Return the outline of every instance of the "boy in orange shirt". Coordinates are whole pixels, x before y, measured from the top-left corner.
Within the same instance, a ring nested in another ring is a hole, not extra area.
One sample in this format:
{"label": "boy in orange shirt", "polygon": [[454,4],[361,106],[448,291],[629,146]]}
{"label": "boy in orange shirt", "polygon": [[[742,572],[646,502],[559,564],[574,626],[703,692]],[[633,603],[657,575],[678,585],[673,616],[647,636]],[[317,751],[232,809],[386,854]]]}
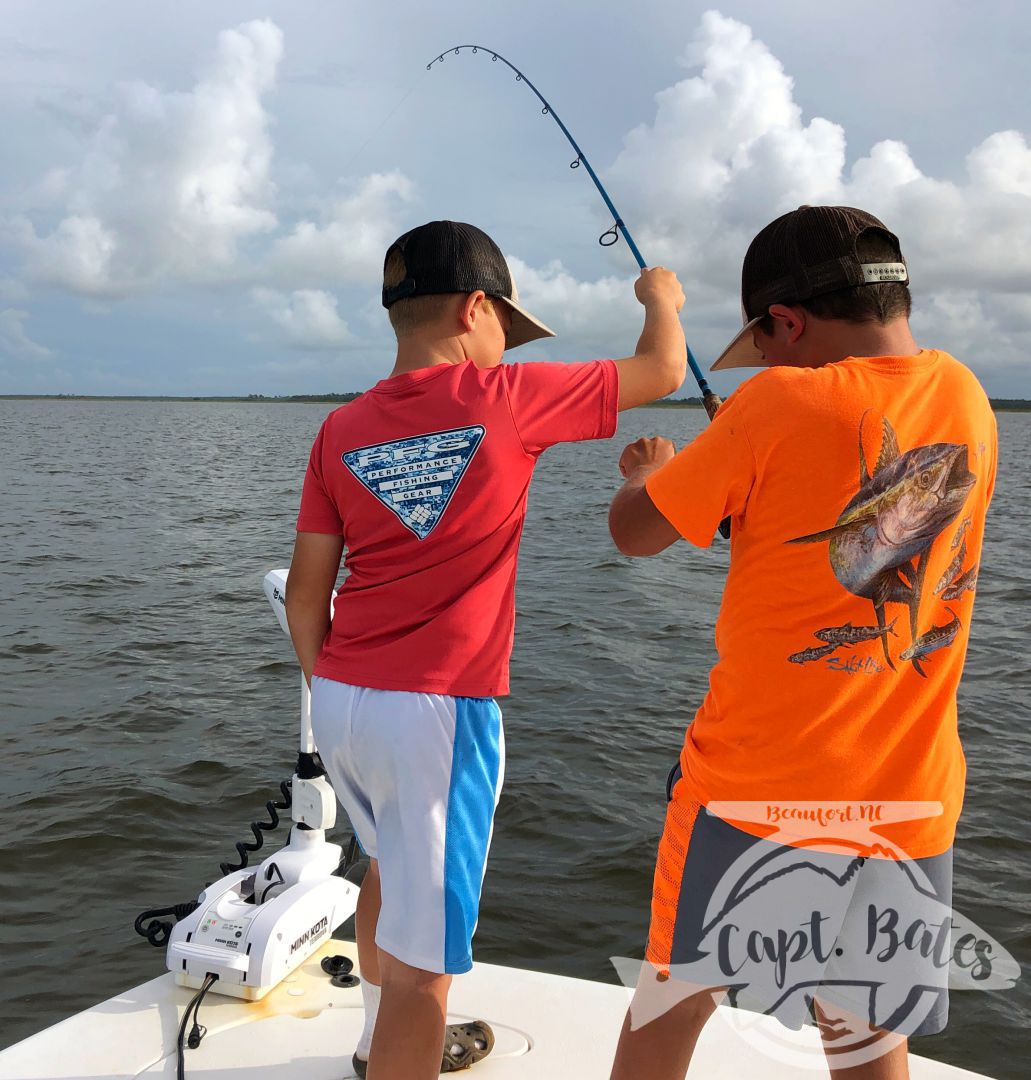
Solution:
{"label": "boy in orange shirt", "polygon": [[973,373],[946,353],[919,348],[910,331],[908,273],[897,239],[876,217],[852,208],[804,206],[775,220],[755,237],[744,259],[741,293],[747,324],[712,368],[767,366],[730,396],[706,431],[678,454],[667,439],[642,439],[626,448],[619,463],[626,481],[611,504],[610,529],[620,551],[637,556],[657,554],[681,538],[706,548],[723,518],[732,519],[731,564],[715,633],[719,658],[668,785],[669,804],[656,870],[645,972],[623,1029],[612,1077],[682,1078],[701,1030],[726,990],[741,1003],[798,1028],[807,1013],[819,1023],[832,1073],[891,1080],[908,1077],[906,1036],[939,1032],[947,1021],[952,845],[963,796],[965,765],[957,730],[956,695],[966,650],[984,527],[996,473],[997,437],[991,406]]}

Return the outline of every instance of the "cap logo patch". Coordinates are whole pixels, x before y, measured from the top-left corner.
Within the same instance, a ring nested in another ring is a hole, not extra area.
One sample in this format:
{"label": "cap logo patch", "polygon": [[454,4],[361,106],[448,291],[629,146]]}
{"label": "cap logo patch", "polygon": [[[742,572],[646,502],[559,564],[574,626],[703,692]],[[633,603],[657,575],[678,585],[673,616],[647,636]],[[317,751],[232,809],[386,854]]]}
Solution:
{"label": "cap logo patch", "polygon": [[398,517],[402,524],[421,540],[425,539],[441,519],[486,433],[483,425],[472,425],[364,447],[342,454],[343,464],[367,490]]}

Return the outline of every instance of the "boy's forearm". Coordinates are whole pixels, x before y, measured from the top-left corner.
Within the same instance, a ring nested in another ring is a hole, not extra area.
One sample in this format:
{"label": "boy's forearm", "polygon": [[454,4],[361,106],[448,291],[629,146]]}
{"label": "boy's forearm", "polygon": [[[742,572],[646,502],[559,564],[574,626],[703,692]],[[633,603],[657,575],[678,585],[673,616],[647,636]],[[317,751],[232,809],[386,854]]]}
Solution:
{"label": "boy's forearm", "polygon": [[658,367],[668,371],[678,386],[686,374],[686,341],[676,305],[669,299],[652,301],[646,306],[644,326],[636,348],[636,356],[646,356]]}
{"label": "boy's forearm", "polygon": [[612,500],[609,513],[609,530],[616,547],[624,554],[631,555],[639,554],[636,547],[635,527],[639,519],[638,509],[649,471],[639,471],[627,478]]}
{"label": "boy's forearm", "polygon": [[313,668],[330,627],[330,603],[343,549],[343,537],[338,534],[308,532],[298,530],[287,584],[286,599],[287,620],[293,645],[306,679],[310,686]]}
{"label": "boy's forearm", "polygon": [[290,604],[288,591],[287,614],[291,639],[298,659],[306,680],[310,687],[313,668],[323,645],[330,626],[328,611],[329,597],[322,604],[306,603]]}
{"label": "boy's forearm", "polygon": [[617,548],[624,554],[632,556],[654,555],[664,550],[679,539],[679,533],[653,503],[646,487],[648,479],[675,456],[675,446],[669,439],[657,437],[640,439],[625,448],[620,459],[620,470],[626,481],[614,497],[609,511],[609,529]]}

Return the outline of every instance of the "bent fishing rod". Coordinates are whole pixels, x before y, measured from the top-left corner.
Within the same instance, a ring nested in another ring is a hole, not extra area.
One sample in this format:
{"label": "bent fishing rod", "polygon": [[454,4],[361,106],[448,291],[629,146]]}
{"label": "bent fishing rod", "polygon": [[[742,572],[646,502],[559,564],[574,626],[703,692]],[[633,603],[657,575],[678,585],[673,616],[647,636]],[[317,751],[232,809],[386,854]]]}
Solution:
{"label": "bent fishing rod", "polygon": [[[645,269],[647,265],[640,251],[596,172],[562,120],[537,88],[518,68],[496,51],[480,45],[459,45],[446,50],[426,65],[428,71],[437,63],[442,63],[448,54],[458,55],[464,50],[469,50],[474,54],[482,51],[491,57],[492,62],[502,62],[514,73],[517,82],[524,82],[541,102],[543,115],[552,117],[576,153],[576,157],[570,164],[570,168],[575,169],[583,165],[613,217],[613,225],[599,237],[599,243],[606,247],[617,243],[621,233],[641,270]],[[710,388],[689,346],[687,346],[688,363],[702,393],[702,402],[711,421],[722,402],[720,398]]]}

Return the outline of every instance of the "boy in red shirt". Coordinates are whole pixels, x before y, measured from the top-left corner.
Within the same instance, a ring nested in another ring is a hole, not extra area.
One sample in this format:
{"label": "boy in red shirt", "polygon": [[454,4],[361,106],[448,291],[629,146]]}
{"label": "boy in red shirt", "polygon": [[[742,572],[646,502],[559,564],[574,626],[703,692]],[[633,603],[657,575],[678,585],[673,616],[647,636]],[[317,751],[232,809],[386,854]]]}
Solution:
{"label": "boy in red shirt", "polygon": [[[644,270],[635,287],[646,318],[635,356],[614,361],[501,365],[504,350],[553,333],[519,306],[504,255],[486,234],[464,223],[438,221],[414,229],[394,242],[385,258],[383,300],[399,341],[392,373],[359,398],[330,414],[315,440],[305,481],[286,605],[295,650],[312,688],[312,726],[323,764],[371,862],[355,916],[367,1023],[352,1063],[375,1080],[418,1080],[480,1060],[494,1043],[487,1024],[444,1027],[450,977],[471,968],[471,948],[493,819],[504,771],[504,737],[496,696],[508,693],[508,661],[513,639],[516,564],[530,478],[540,453],[559,442],[612,437],[618,412],[675,391],[685,375],[686,345],[677,315],[685,299],[674,274],[661,268]],[[347,575],[329,621],[329,604],[345,545]]]}

